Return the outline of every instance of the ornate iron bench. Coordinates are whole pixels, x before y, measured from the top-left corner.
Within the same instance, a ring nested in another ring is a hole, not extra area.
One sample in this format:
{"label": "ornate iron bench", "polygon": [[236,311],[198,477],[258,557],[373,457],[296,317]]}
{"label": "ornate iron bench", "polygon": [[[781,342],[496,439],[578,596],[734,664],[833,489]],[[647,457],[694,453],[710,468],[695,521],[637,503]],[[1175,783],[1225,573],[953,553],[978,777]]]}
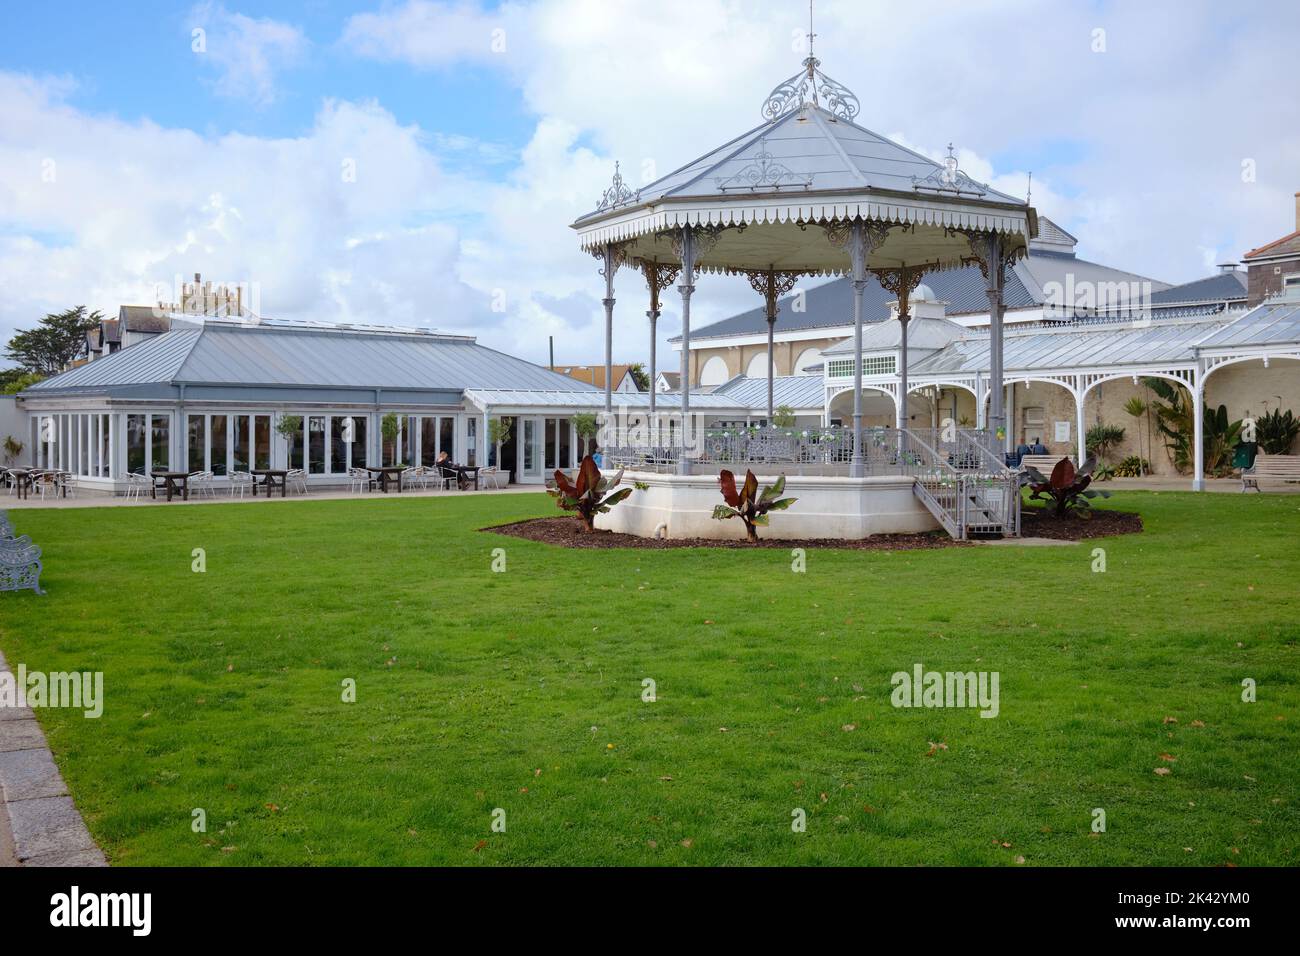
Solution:
{"label": "ornate iron bench", "polygon": [[0,511],[0,539],[12,538],[14,537],[12,525],[8,519],[6,511]]}
{"label": "ornate iron bench", "polygon": [[1282,455],[1258,455],[1252,468],[1242,470],[1242,493],[1250,487],[1261,493],[1260,480],[1288,483],[1300,483],[1300,456]]}
{"label": "ornate iron bench", "polygon": [[38,595],[46,593],[40,588],[39,578],[42,568],[40,548],[32,543],[28,536],[24,535],[16,538],[0,538],[0,591],[15,591],[32,588]]}

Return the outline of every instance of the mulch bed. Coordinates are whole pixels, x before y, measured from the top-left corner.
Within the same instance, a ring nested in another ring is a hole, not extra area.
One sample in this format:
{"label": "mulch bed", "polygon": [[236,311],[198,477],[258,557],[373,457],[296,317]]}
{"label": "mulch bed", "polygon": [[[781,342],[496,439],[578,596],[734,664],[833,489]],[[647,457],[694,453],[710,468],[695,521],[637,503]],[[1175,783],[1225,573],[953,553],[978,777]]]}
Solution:
{"label": "mulch bed", "polygon": [[1089,518],[1074,517],[1056,518],[1043,508],[1026,506],[1022,508],[1021,527],[1021,536],[1076,541],[1116,535],[1138,533],[1143,530],[1142,517],[1136,513],[1098,509],[1092,511]]}
{"label": "mulch bed", "polygon": [[[760,539],[756,545],[743,539],[722,540],[693,538],[665,539],[646,538],[603,530],[586,532],[577,518],[564,516],[532,519],[480,529],[563,547],[592,549],[617,548],[669,549],[678,548],[775,548],[787,550],[794,548],[885,551],[914,550],[973,546],[971,542],[956,541],[942,531],[907,534],[882,534],[859,540],[823,539]],[[1133,513],[1097,510],[1090,520],[1076,518],[1054,519],[1037,508],[1024,508],[1022,520],[1022,536],[1071,540],[1077,540],[1142,531],[1141,517]]]}

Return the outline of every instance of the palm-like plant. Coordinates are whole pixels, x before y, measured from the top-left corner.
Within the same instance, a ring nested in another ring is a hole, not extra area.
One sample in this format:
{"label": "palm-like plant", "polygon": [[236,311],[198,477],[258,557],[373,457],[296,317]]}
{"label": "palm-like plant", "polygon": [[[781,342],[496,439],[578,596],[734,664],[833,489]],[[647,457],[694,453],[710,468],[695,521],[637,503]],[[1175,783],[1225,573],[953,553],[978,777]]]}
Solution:
{"label": "palm-like plant", "polygon": [[1275,455],[1289,454],[1297,436],[1300,435],[1300,419],[1296,418],[1290,410],[1283,412],[1280,408],[1265,414],[1258,419],[1256,426],[1256,432],[1261,448],[1266,454]]}
{"label": "palm-like plant", "polygon": [[1081,517],[1090,517],[1090,499],[1098,496],[1109,497],[1109,492],[1089,490],[1097,463],[1096,456],[1089,456],[1082,467],[1076,471],[1072,461],[1067,457],[1061,459],[1054,467],[1050,477],[1044,477],[1041,472],[1031,466],[1023,470],[1024,480],[1031,490],[1030,499],[1053,501],[1053,513],[1055,517],[1063,517],[1072,512]]}
{"label": "palm-like plant", "polygon": [[[1143,415],[1149,411],[1149,404],[1135,395],[1125,403],[1124,409],[1127,414],[1134,418],[1136,422],[1140,422]],[[1138,460],[1142,461],[1143,450],[1142,429],[1137,432],[1138,446]],[[1139,474],[1143,471],[1139,463]]]}
{"label": "palm-like plant", "polygon": [[594,519],[597,514],[607,513],[615,505],[631,495],[634,489],[647,487],[639,483],[632,487],[626,487],[606,496],[606,492],[620,484],[624,470],[620,469],[613,478],[603,477],[592,456],[583,457],[578,473],[576,482],[571,482],[563,471],[557,470],[554,474],[556,487],[548,490],[548,494],[557,499],[557,506],[563,510],[577,512],[586,531],[594,531]]}
{"label": "palm-like plant", "polygon": [[719,478],[720,489],[726,503],[715,507],[712,517],[719,520],[740,517],[745,525],[748,539],[752,542],[758,541],[756,527],[769,525],[768,512],[788,509],[797,499],[779,497],[784,490],[785,476],[781,475],[773,485],[765,487],[759,495],[757,479],[751,471],[747,470],[745,481],[739,490],[736,485],[735,476],[730,470],[722,469]]}

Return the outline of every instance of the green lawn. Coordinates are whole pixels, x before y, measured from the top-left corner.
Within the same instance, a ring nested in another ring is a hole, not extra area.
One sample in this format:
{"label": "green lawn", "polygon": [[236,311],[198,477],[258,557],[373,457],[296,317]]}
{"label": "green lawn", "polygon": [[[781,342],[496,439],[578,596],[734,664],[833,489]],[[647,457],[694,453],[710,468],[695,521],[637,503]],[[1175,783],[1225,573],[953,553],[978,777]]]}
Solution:
{"label": "green lawn", "polygon": [[[46,596],[0,594],[0,645],[14,668],[103,670],[107,705],[99,721],[62,709],[38,714],[63,773],[94,834],[114,864],[930,864],[1300,864],[1300,652],[1300,497],[1124,493],[1108,505],[1142,511],[1146,533],[1065,547],[948,549],[897,553],[813,551],[797,575],[785,550],[565,551],[476,529],[554,510],[541,494],[10,512],[14,525],[44,547]],[[982,720],[974,710],[892,708],[890,675],[920,662],[928,669],[1000,672],[1000,716]],[[191,832],[192,809],[207,810],[208,833]],[[1258,703],[1241,702],[1241,680],[1257,681]],[[207,573],[191,572],[192,548],[206,549]],[[1096,807],[1107,812],[1107,833],[1089,832]],[[1106,548],[1107,573],[1091,572],[1096,546]],[[343,679],[356,679],[357,702],[341,702]],[[793,809],[806,810],[807,832],[791,832]],[[505,548],[507,571],[492,572],[492,549]],[[658,701],[642,702],[642,679],[656,681]],[[493,808],[505,809],[506,832],[491,832]]]}

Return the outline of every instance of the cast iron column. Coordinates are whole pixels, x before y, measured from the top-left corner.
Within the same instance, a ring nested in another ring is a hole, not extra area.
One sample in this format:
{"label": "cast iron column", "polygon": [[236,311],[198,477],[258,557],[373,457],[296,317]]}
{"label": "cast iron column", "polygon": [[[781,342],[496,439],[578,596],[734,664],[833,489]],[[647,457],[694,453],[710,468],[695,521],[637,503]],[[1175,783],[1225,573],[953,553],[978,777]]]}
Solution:
{"label": "cast iron column", "polygon": [[690,475],[690,459],[688,454],[690,425],[690,302],[694,287],[694,276],[696,249],[696,241],[693,229],[690,225],[682,227],[680,242],[681,282],[678,287],[682,300],[682,338],[680,372],[681,384],[682,445],[678,463],[678,474]]}

